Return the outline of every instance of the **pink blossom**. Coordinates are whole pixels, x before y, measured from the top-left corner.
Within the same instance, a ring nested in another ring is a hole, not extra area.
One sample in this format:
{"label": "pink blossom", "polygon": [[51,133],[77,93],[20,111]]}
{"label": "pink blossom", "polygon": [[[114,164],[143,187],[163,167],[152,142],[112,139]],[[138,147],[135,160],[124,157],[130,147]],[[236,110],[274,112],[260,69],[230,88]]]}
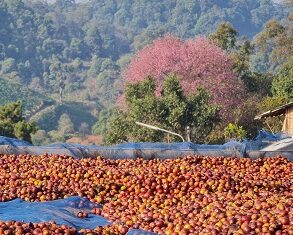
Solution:
{"label": "pink blossom", "polygon": [[162,84],[165,76],[171,73],[177,74],[180,78],[180,82],[186,95],[193,93],[199,86],[205,87],[209,91],[212,96],[213,103],[221,106],[221,113],[224,120],[229,121],[233,120],[232,110],[242,104],[242,99],[244,92],[244,87],[242,83],[232,71],[232,62],[227,54],[222,50],[207,39],[203,37],[199,37],[193,40],[183,41],[173,36],[169,35],[162,38],[157,39],[150,45],[141,50],[133,59],[123,75],[124,80],[128,83],[135,83],[143,80],[149,75],[153,76],[157,85],[157,94],[159,95],[162,88]]}

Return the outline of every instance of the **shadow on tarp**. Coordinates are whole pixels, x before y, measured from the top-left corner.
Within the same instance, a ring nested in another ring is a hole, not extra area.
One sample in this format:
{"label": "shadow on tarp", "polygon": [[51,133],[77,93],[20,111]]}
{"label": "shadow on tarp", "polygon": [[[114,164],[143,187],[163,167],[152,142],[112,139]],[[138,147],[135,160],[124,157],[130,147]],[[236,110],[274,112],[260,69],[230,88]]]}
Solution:
{"label": "shadow on tarp", "polygon": [[[103,217],[90,213],[92,208],[97,207],[102,207],[101,205],[90,202],[88,199],[75,196],[68,198],[45,202],[27,202],[20,199],[16,199],[11,201],[5,202],[0,202],[0,221],[17,221],[29,223],[30,222],[34,223],[54,221],[59,225],[67,225],[74,228],[79,229],[83,228],[90,229],[94,229],[98,226],[103,227],[112,223]],[[126,234],[133,235],[137,234],[146,235],[151,235],[156,233],[151,233],[146,231],[140,230],[131,230]],[[81,211],[89,213],[88,218],[81,218],[77,217],[77,213]]]}

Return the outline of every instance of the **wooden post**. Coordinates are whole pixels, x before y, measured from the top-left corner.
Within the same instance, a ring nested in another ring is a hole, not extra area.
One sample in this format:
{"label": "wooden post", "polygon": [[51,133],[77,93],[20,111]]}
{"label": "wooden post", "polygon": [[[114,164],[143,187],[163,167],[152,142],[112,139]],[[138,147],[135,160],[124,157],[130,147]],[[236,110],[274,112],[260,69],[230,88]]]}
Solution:
{"label": "wooden post", "polygon": [[266,124],[269,128],[272,133],[273,133],[273,131],[269,124],[266,120],[266,117],[264,120]]}

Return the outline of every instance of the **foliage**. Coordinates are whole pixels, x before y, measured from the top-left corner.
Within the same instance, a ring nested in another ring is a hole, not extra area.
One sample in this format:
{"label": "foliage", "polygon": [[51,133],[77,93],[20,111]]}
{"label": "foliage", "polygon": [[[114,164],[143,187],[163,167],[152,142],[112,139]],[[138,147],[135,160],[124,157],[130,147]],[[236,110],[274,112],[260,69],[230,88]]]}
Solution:
{"label": "foliage", "polygon": [[[269,96],[267,97],[266,97],[258,104],[260,112],[261,113],[269,111],[274,109],[289,102],[288,98],[287,98],[283,96],[275,96],[271,97]],[[279,116],[275,117],[269,117],[262,120],[263,122],[263,127],[269,131],[273,133],[278,133],[282,131],[283,122],[284,120],[284,116]]]}
{"label": "foliage", "polygon": [[[262,101],[259,103],[258,108],[260,113],[275,109],[277,107],[285,104],[293,100],[293,61],[292,56],[281,66],[279,70],[277,75],[273,78],[271,88],[271,92],[268,96],[264,97]],[[263,120],[263,127],[274,133],[281,132],[282,130],[283,121],[284,117],[282,116],[275,117],[269,117]]]}
{"label": "foliage", "polygon": [[246,135],[246,131],[244,130],[242,126],[238,126],[237,124],[233,123],[229,123],[225,129],[224,128],[224,133],[226,140],[241,140],[245,139]]}
{"label": "foliage", "polygon": [[268,74],[264,73],[255,72],[251,72],[248,77],[246,77],[245,83],[249,92],[263,96],[270,95],[271,93],[272,82],[275,76],[269,73]]}
{"label": "foliage", "polygon": [[[185,136],[187,126],[189,126],[191,131],[191,140],[195,142],[205,142],[205,137],[219,120],[218,111],[220,110],[215,106],[210,104],[210,96],[204,88],[200,88],[194,93],[189,96],[184,95],[182,87],[177,76],[173,75],[169,75],[163,80],[161,96],[155,96],[156,89],[155,80],[150,76],[143,81],[132,84],[128,84],[125,95],[126,103],[126,111],[117,110],[109,120],[106,137],[106,143],[111,144],[129,141],[162,141],[165,137],[164,133],[142,127],[134,124],[136,121],[161,127]],[[178,137],[171,137],[171,140],[178,141]]]}
{"label": "foliage", "polygon": [[96,121],[96,117],[92,114],[92,111],[90,107],[78,102],[62,102],[64,103],[48,107],[39,112],[31,118],[31,120],[37,123],[40,128],[48,132],[52,130],[55,130],[58,125],[58,121],[60,118],[62,114],[66,113],[70,118],[74,126],[74,130],[78,130],[78,129],[83,122],[85,122],[89,124],[89,125],[93,125]]}
{"label": "foliage", "polygon": [[57,130],[52,130],[48,132],[48,136],[49,138],[44,140],[44,142],[49,142],[47,141],[52,140],[53,143],[62,143],[66,142],[66,136],[63,135],[63,133]]}
{"label": "foliage", "polygon": [[259,94],[250,94],[250,97],[249,97],[245,100],[244,105],[240,108],[237,109],[233,112],[237,113],[234,115],[238,118],[235,119],[235,124],[236,124],[243,127],[246,132],[246,137],[252,139],[253,139],[258,135],[258,131],[262,128],[263,124],[259,121],[254,119],[261,111],[259,109],[258,104],[262,101],[263,97]]}
{"label": "foliage", "polygon": [[[247,138],[254,138],[257,134],[260,127],[261,129],[261,122],[254,120],[254,118],[259,112],[259,108],[254,104],[261,102],[263,96],[272,95],[271,88],[274,75],[268,73],[264,73],[253,71],[251,64],[251,58],[254,52],[253,44],[248,40],[237,37],[237,32],[233,27],[233,26],[224,22],[218,26],[218,28],[215,33],[211,34],[210,37],[215,43],[225,49],[233,62],[233,70],[240,80],[244,83],[247,94],[243,100],[242,105],[237,107],[233,111],[234,121],[235,125],[242,127],[245,132]],[[225,123],[220,123],[211,133],[208,137],[209,141],[213,143],[223,143],[224,139],[226,138],[223,131],[227,126],[225,128]]]}
{"label": "foliage", "polygon": [[50,136],[48,134],[45,130],[37,130],[36,133],[35,133],[31,135],[32,141],[33,144],[38,146],[42,145],[46,145],[50,143],[51,141]]}
{"label": "foliage", "polygon": [[104,136],[106,134],[107,130],[107,123],[109,119],[113,114],[113,108],[108,108],[110,109],[105,109],[100,112],[98,117],[98,121],[94,124],[92,128],[92,132],[93,134],[100,135]]}
{"label": "foliage", "polygon": [[249,80],[251,74],[250,67],[250,56],[252,52],[252,47],[250,41],[246,40],[241,44],[239,45],[237,49],[232,52],[231,51],[231,56],[233,63],[233,70],[238,74],[239,78],[243,81],[246,86],[246,88],[250,89],[249,85],[247,83],[247,76]]}
{"label": "foliage", "polygon": [[58,122],[57,129],[54,129],[48,132],[47,131],[42,129],[37,131],[32,137],[33,143],[37,145],[43,145],[54,142],[64,142],[68,139],[72,137],[74,133],[74,125],[70,118],[68,114],[64,113],[59,117]]}
{"label": "foliage", "polygon": [[223,144],[225,143],[225,139],[224,132],[223,133],[224,128],[223,124],[220,123],[216,125],[215,126],[212,130],[206,137],[206,143],[211,144]]}
{"label": "foliage", "polygon": [[11,58],[9,58],[5,59],[2,63],[2,67],[1,65],[2,69],[1,72],[4,73],[10,73],[14,71],[15,71],[16,67],[17,68],[16,66],[15,59]]}
{"label": "foliage", "polygon": [[36,125],[33,123],[27,122],[24,120],[15,123],[14,128],[14,136],[19,139],[25,140],[31,142],[31,134],[33,134],[36,130]]}
{"label": "foliage", "polygon": [[7,81],[1,78],[0,79],[0,105],[3,105],[12,102],[16,102],[17,100],[21,100],[22,102],[25,116],[29,116],[33,114],[41,108],[46,105],[48,105],[54,103],[52,99],[49,98],[44,95],[20,85],[12,82]]}
{"label": "foliage", "polygon": [[90,128],[89,124],[85,123],[87,122],[82,122],[78,129],[78,131],[80,134],[80,135],[84,137],[85,136],[88,134],[90,134]]}
{"label": "foliage", "polygon": [[[112,116],[111,117],[108,121],[107,126],[107,130],[105,136],[105,140],[104,140],[106,144],[114,144],[121,143],[129,141],[128,140],[127,134],[129,133],[130,129],[129,123],[128,123],[126,114],[121,111],[117,109],[117,110],[114,111]],[[134,125],[133,122],[132,125]]]}
{"label": "foliage", "polygon": [[293,56],[284,64],[283,64],[279,71],[278,76],[273,80],[272,87],[272,92],[274,96],[281,97],[285,97],[285,98],[293,100]]}
{"label": "foliage", "polygon": [[[265,112],[269,110],[272,110],[279,106],[283,105],[293,100],[293,57],[291,56],[280,68],[277,75],[273,78],[271,89],[271,96],[265,97],[259,105],[260,112]],[[265,128],[274,133],[281,132],[282,130],[283,121],[284,117],[279,115],[278,117],[269,117],[263,120]]]}
{"label": "foliage", "polygon": [[293,33],[292,35],[293,25],[292,23],[293,19],[293,11],[291,11],[290,15],[285,19],[283,23],[275,19],[268,21],[263,30],[258,34],[256,38],[255,43],[258,49],[267,56],[272,68],[276,68],[286,62],[289,58],[293,56]]}
{"label": "foliage", "polygon": [[52,140],[55,142],[65,142],[66,140],[67,139],[71,137],[74,131],[74,126],[68,114],[64,113],[60,116],[60,117],[58,121],[58,128],[57,130],[53,130],[49,132],[46,140],[44,136],[43,142],[49,142],[47,141]]}
{"label": "foliage", "polygon": [[63,113],[60,117],[58,121],[58,131],[64,136],[68,135],[69,134],[74,132],[74,126],[69,116],[67,115],[69,114]]}
{"label": "foliage", "polygon": [[232,62],[226,54],[219,48],[204,38],[198,38],[194,40],[182,41],[174,36],[166,36],[156,40],[149,46],[140,51],[131,62],[124,75],[125,81],[133,83],[144,80],[145,77],[149,75],[153,76],[156,82],[156,91],[158,95],[162,88],[162,83],[166,74],[174,73],[182,78],[180,81],[185,94],[191,94],[199,87],[205,87],[212,96],[213,103],[217,105],[221,106],[221,113],[224,120],[234,119],[227,110],[237,107],[242,101],[243,87],[241,81],[237,80],[235,75],[232,71]]}
{"label": "foliage", "polygon": [[233,49],[235,47],[238,33],[229,22],[223,22],[217,27],[216,31],[211,34],[210,33],[209,39],[213,41],[213,42],[224,50],[229,51]]}
{"label": "foliage", "polygon": [[25,121],[22,114],[22,104],[19,100],[18,102],[6,104],[7,105],[0,106],[0,135],[4,136],[17,138],[20,139],[31,142],[31,134],[33,134],[36,130],[36,126],[34,123]]}
{"label": "foliage", "polygon": [[[132,54],[166,33],[171,33],[183,39],[192,38],[196,35],[201,34],[206,35],[214,31],[217,25],[223,21],[232,23],[240,36],[245,35],[251,38],[260,31],[265,22],[270,19],[272,15],[277,19],[287,16],[287,10],[272,2],[259,0],[198,1],[180,0],[144,1],[118,0],[108,1],[90,1],[84,2],[59,0],[52,4],[39,0],[0,0],[0,77],[9,80],[9,86],[3,85],[0,79],[0,104],[19,100],[23,100],[25,116],[40,120],[41,127],[47,131],[55,130],[60,116],[59,106],[55,106],[51,99],[65,103],[79,101],[77,112],[70,109],[68,114],[74,124],[75,131],[79,128],[82,122],[87,122],[90,127],[93,123],[94,115],[112,105],[123,90],[121,72],[128,64]],[[210,85],[204,88],[211,87],[210,93],[214,103],[221,104],[227,102],[222,110],[222,115],[231,116],[225,107],[230,104],[229,97],[236,97],[240,93],[234,83],[228,82],[229,88],[225,89],[226,83],[218,85],[218,81],[211,78]],[[290,24],[285,23],[284,27],[287,35],[284,40],[289,42],[290,37],[289,32]],[[224,93],[215,98],[214,91],[217,87]],[[216,70],[213,64],[207,64],[211,70]],[[245,77],[244,82],[248,80],[251,88],[256,87]],[[266,63],[257,63],[261,67],[265,67]],[[232,32],[223,30],[229,36]],[[232,106],[237,108],[238,100]],[[15,88],[10,89],[10,81]],[[173,71],[169,69],[164,76]],[[228,116],[223,119],[234,119]],[[48,127],[44,127],[48,121]]]}
{"label": "foliage", "polygon": [[[78,3],[74,1],[58,1],[54,4],[49,4],[45,1],[38,0],[34,1],[26,0],[2,0],[0,7],[0,59],[2,76],[8,78],[11,72],[16,73],[19,83],[33,86],[37,85],[42,91],[47,91],[52,94],[58,94],[61,77],[65,85],[65,98],[70,96],[76,89],[85,90],[90,88],[90,83],[84,83],[85,80],[95,79],[95,76],[85,77],[88,67],[96,56],[101,60],[108,59],[119,66],[115,69],[116,75],[110,82],[112,83],[119,78],[120,66],[117,60],[122,57],[140,49],[165,33],[169,32],[186,39],[199,34],[206,34],[212,32],[220,21],[230,21],[241,34],[252,36],[259,32],[263,24],[273,15],[279,18],[285,15],[281,7],[276,6],[270,1],[238,1],[230,0],[225,2],[213,0],[204,2],[183,0],[169,0],[147,2],[126,0],[122,1],[91,1],[83,3]],[[104,93],[94,93],[92,99],[97,95],[103,101]],[[76,59],[80,60],[80,66],[74,68],[73,64]],[[108,86],[105,93],[109,93],[112,87]],[[113,68],[105,70],[114,72]]]}
{"label": "foliage", "polygon": [[[245,137],[249,139],[253,139],[257,136],[258,132],[263,126],[262,122],[254,119],[257,114],[261,113],[260,109],[258,106],[259,103],[262,102],[262,94],[257,94],[251,93],[249,97],[244,100],[243,105],[233,110],[234,116],[235,118],[233,124],[243,127],[242,128],[245,132]],[[226,123],[220,122],[214,128],[207,137],[207,142],[214,144],[224,144],[227,139],[225,135],[225,129],[230,124],[226,125],[224,124]]]}
{"label": "foliage", "polygon": [[252,43],[248,39],[243,40],[238,37],[238,33],[232,25],[226,22],[224,22],[219,25],[217,29],[214,33],[210,34],[209,38],[217,45],[226,51],[229,55],[233,63],[233,70],[238,77],[244,84],[247,92],[251,93],[255,93],[265,95],[269,94],[271,89],[272,77],[270,74],[267,74],[253,71],[251,68],[251,55],[253,54],[254,50]]}

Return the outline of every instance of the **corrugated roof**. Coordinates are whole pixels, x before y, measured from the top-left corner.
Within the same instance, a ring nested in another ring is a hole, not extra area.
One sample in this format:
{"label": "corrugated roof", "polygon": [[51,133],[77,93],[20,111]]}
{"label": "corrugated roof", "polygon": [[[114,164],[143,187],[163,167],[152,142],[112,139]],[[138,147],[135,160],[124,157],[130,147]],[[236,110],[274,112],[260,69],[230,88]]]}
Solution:
{"label": "corrugated roof", "polygon": [[257,120],[267,117],[279,116],[280,115],[285,114],[286,109],[292,106],[293,106],[293,102],[290,102],[290,103],[280,106],[273,110],[270,110],[261,114],[256,116],[254,119]]}

